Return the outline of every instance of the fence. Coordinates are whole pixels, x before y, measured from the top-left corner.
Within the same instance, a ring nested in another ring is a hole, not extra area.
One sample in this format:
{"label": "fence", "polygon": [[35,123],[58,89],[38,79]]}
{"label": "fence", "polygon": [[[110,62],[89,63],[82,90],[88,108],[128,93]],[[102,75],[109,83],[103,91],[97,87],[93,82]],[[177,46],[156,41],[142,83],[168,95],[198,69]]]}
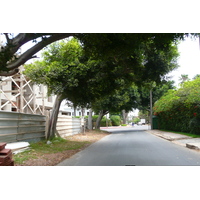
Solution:
{"label": "fence", "polygon": [[45,129],[46,117],[42,115],[25,114],[23,113],[10,112],[0,111],[0,142],[4,142],[8,143],[20,141],[26,141],[28,142],[33,141],[35,142],[45,138]]}
{"label": "fence", "polygon": [[[40,140],[45,138],[46,123],[47,117],[43,115],[26,114],[22,113],[10,112],[4,111],[0,111],[0,142],[4,142],[9,143],[21,141],[34,142],[40,141]],[[57,123],[57,130],[61,137],[64,137],[70,135],[77,134],[83,131],[83,127],[84,123],[83,119],[75,118],[70,117],[72,116],[67,116],[59,115]]]}
{"label": "fence", "polygon": [[60,136],[63,137],[75,134],[77,134],[83,131],[84,120],[79,118],[73,118],[69,116],[67,116],[59,115],[57,123],[57,130]]}

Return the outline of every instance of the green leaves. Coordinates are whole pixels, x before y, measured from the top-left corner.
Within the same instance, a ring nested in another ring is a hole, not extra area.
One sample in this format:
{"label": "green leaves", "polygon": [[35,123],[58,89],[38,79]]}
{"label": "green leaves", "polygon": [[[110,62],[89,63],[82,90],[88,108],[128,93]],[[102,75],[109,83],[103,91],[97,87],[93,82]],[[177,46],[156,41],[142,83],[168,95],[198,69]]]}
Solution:
{"label": "green leaves", "polygon": [[159,100],[154,104],[154,114],[158,115],[160,123],[160,128],[163,129],[178,131],[187,132],[191,131],[191,132],[195,133],[200,134],[200,130],[199,125],[197,125],[200,120],[200,85],[200,78],[196,78],[195,80],[191,81],[184,82],[180,88],[176,90],[169,90],[167,94],[165,95]]}

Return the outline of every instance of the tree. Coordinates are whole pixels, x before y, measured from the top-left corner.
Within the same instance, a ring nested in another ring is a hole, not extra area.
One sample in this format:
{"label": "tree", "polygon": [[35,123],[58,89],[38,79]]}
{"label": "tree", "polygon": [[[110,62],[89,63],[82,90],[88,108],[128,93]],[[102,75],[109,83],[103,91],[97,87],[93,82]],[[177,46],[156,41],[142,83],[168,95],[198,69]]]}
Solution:
{"label": "tree", "polygon": [[145,119],[146,120],[146,124],[149,120],[149,112],[146,110],[140,110],[138,114],[138,117],[141,119]]}
{"label": "tree", "polygon": [[[167,93],[169,89],[173,89],[175,88],[174,83],[174,81],[163,81],[159,84],[155,85],[156,86],[152,88],[152,104],[153,104],[158,100],[159,100],[161,96],[162,96],[166,93]],[[143,86],[139,87],[138,86],[138,91],[140,94],[140,98],[138,102],[138,106],[137,108],[142,111],[150,111],[150,97],[149,93],[150,89],[149,86],[148,86],[144,84]]]}
{"label": "tree", "polygon": [[[158,50],[167,51],[171,44],[172,43],[189,35],[190,34],[176,33],[165,34],[163,33],[154,33],[146,34],[148,33],[140,34],[142,33],[128,34],[124,33],[118,34],[110,33],[112,34],[107,34],[103,33],[99,34],[73,33],[21,33],[17,35],[5,33],[1,35],[5,37],[5,39],[0,50],[0,76],[8,76],[17,73],[19,66],[23,64],[27,61],[35,57],[36,53],[48,45],[55,41],[73,36],[80,40],[85,50],[89,55],[89,56],[93,56],[99,59],[108,60],[112,62],[118,63],[118,65],[123,65],[130,64],[130,61],[134,65],[136,70],[140,70],[141,63],[142,63],[145,56],[144,51],[146,44],[149,44],[153,49],[151,50]],[[32,41],[35,45],[20,55],[19,53],[20,48],[25,44]],[[192,34],[197,37],[198,37],[198,34]]]}
{"label": "tree", "polygon": [[[74,93],[73,94],[73,89],[77,87],[79,83],[79,77],[83,76],[88,67],[79,61],[82,55],[82,49],[77,40],[73,39],[67,43],[65,42],[55,43],[50,46],[48,50],[43,53],[44,60],[40,61],[36,61],[35,63],[25,66],[25,74],[32,80],[38,84],[44,84],[48,86],[49,94],[53,93],[57,95],[57,98],[53,107],[47,134],[47,139],[54,136],[55,134],[57,118],[61,102],[67,97],[72,98]],[[81,97],[84,98],[84,96]]]}
{"label": "tree", "polygon": [[[6,37],[6,42],[1,45],[0,54],[0,67],[1,71],[0,72],[0,76],[9,76],[17,73],[20,66],[30,59],[35,58],[35,54],[42,49],[48,45],[58,40],[75,35],[76,34],[68,33],[21,33],[15,36],[12,34],[4,33],[5,39]],[[31,48],[27,50],[23,53],[19,53],[20,49],[22,46],[31,41],[35,43]],[[39,39],[38,43],[37,39]]]}
{"label": "tree", "polygon": [[133,75],[133,79],[135,83],[141,84],[145,78],[148,81],[155,81],[157,82],[164,78],[167,73],[176,67],[176,57],[178,56],[178,52],[176,46],[173,42],[184,36],[184,34],[99,34],[84,34],[80,36],[80,40],[83,42],[86,53],[93,56],[93,57],[98,58],[105,60],[109,60],[114,63],[118,63],[119,67],[120,65],[122,69],[122,73],[128,73]]}
{"label": "tree", "polygon": [[200,78],[200,74],[196,74],[193,78],[193,80],[198,79],[196,78]]}
{"label": "tree", "polygon": [[189,79],[188,74],[181,74],[181,77],[179,79],[181,86],[185,81],[189,81]]}
{"label": "tree", "polygon": [[127,75],[124,77],[118,69],[118,66],[113,64],[109,62],[104,62],[100,60],[93,60],[85,56],[81,46],[76,39],[72,39],[66,43],[67,42],[62,41],[51,45],[49,47],[43,54],[44,59],[41,61],[37,61],[32,64],[26,65],[26,69],[24,73],[31,79],[35,82],[39,84],[43,84],[47,85],[49,89],[49,93],[53,93],[57,95],[57,100],[55,104],[53,109],[48,132],[47,137],[53,137],[55,132],[57,116],[60,103],[64,98],[73,102],[74,107],[79,106],[83,107],[87,107],[91,105],[98,99],[102,98],[108,94],[112,94],[116,90],[126,85],[130,84],[130,79],[126,79]]}
{"label": "tree", "polygon": [[[93,110],[97,113],[99,113],[99,116],[96,122],[96,128],[99,129],[100,127],[100,123],[103,116],[109,113],[113,113],[122,112],[127,113],[127,112],[132,110],[132,109],[137,107],[137,102],[139,95],[137,91],[137,87],[135,85],[131,85],[133,86],[127,88],[123,87],[119,90],[116,90],[114,94],[108,95],[107,95],[103,98],[101,98],[95,101],[92,105]],[[124,119],[125,121],[127,120],[125,119]]]}
{"label": "tree", "polygon": [[[176,46],[172,43],[175,37],[171,35],[168,38],[169,35],[161,41],[160,35],[144,34],[76,34],[75,36],[81,40],[81,45],[74,39],[66,44],[64,42],[52,44],[43,55],[45,60],[30,65],[26,74],[33,80],[38,83],[42,83],[48,85],[51,93],[54,93],[58,95],[58,106],[64,97],[73,102],[74,106],[82,106],[93,105],[96,100],[102,98],[107,95],[112,95],[115,91],[125,87],[128,88],[134,83],[140,86],[145,80],[159,82],[164,75],[176,67],[176,62],[177,52]],[[56,117],[52,121],[53,127],[48,135],[54,135]],[[93,45],[90,50],[88,48],[92,43]],[[91,52],[92,48],[95,52]],[[108,47],[109,52],[106,51]],[[122,108],[123,110],[127,108]]]}

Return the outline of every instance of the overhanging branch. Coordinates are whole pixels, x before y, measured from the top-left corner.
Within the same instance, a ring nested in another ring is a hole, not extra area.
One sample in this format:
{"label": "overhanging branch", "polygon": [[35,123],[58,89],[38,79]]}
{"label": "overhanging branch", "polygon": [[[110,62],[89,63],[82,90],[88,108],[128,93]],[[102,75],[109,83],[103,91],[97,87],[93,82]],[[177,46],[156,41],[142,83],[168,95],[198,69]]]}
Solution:
{"label": "overhanging branch", "polygon": [[19,70],[18,68],[13,70],[12,70],[8,72],[0,72],[0,76],[12,76],[20,71]]}
{"label": "overhanging branch", "polygon": [[[46,46],[58,40],[66,38],[72,36],[76,35],[72,33],[57,33],[55,34],[47,34],[52,36],[49,37],[44,39],[40,42],[36,44],[31,48],[22,54],[16,59],[7,65],[6,67],[9,71],[10,72],[4,71],[0,71],[0,76],[11,76],[9,75],[15,72],[13,70],[17,68],[23,64],[30,59],[34,57],[34,54],[41,50],[42,49]],[[11,41],[13,42],[11,43],[16,44],[13,48],[12,52],[16,52],[16,51],[18,50],[15,50],[24,44],[28,41],[32,40],[37,36],[33,36],[31,37],[24,34],[20,34],[17,36]],[[42,35],[38,34],[37,37],[39,36],[41,37]],[[42,34],[44,35],[46,34]],[[18,46],[17,44],[18,42]]]}

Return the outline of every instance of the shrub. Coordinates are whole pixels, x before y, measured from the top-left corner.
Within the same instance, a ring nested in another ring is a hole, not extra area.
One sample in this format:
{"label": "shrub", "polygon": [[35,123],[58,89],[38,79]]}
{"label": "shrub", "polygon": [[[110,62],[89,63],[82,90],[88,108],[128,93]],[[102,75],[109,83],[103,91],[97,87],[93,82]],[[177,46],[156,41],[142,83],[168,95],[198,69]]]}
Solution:
{"label": "shrub", "polygon": [[177,90],[169,90],[167,94],[166,94],[154,104],[154,114],[158,116],[159,124],[159,128],[162,129],[168,130],[185,132],[189,132],[197,134],[200,134],[200,83],[200,79],[196,79],[196,80],[185,82],[182,86],[182,87]]}
{"label": "shrub", "polygon": [[119,126],[121,124],[121,120],[120,116],[116,115],[112,115],[110,118],[111,122],[113,126]]}
{"label": "shrub", "polygon": [[134,118],[133,122],[136,124],[139,122],[140,122],[140,118]]}
{"label": "shrub", "polygon": [[93,115],[92,117],[92,121],[95,122],[96,122],[96,121],[98,117],[98,115]]}
{"label": "shrub", "polygon": [[191,119],[189,123],[190,133],[197,134],[199,134],[200,132],[200,119],[197,117],[195,117]]}

